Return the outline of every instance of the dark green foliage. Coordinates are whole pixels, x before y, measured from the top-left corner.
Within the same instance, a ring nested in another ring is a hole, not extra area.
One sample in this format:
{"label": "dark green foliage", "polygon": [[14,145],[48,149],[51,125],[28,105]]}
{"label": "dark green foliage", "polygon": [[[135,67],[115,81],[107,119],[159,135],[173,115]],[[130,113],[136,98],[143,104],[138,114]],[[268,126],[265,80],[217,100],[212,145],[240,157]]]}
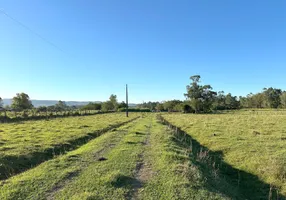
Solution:
{"label": "dark green foliage", "polygon": [[16,110],[22,110],[29,109],[33,108],[33,106],[28,95],[24,93],[17,93],[15,97],[14,98],[13,96],[12,103],[11,107]]}
{"label": "dark green foliage", "polygon": [[[151,110],[147,108],[130,108],[129,107],[128,112],[151,112]],[[121,112],[125,112],[126,110],[126,108],[122,107],[124,108],[119,108],[118,111]]]}
{"label": "dark green foliage", "polygon": [[137,107],[140,108],[147,108],[151,110],[156,110],[156,107],[159,102],[154,102],[148,101],[150,102],[143,102],[142,104],[138,104]]}
{"label": "dark green foliage", "polygon": [[121,109],[122,108],[126,109],[126,104],[123,100],[119,105],[118,103],[118,108]]}
{"label": "dark green foliage", "polygon": [[195,75],[190,77],[191,81],[192,81],[190,85],[187,86],[187,92],[185,95],[190,101],[192,107],[195,111],[195,113],[203,112],[205,113],[210,112],[213,104],[215,100],[216,92],[212,91],[212,87],[209,85],[199,85],[200,77],[199,75]]}
{"label": "dark green foliage", "polygon": [[189,105],[185,103],[184,105],[183,103],[183,112],[186,113],[194,113],[195,112],[193,108]]}
{"label": "dark green foliage", "polygon": [[172,101],[167,101],[163,103],[164,110],[168,111],[169,112],[178,111],[182,111],[182,101],[178,100],[170,100]]}
{"label": "dark green foliage", "polygon": [[101,110],[102,106],[100,103],[93,103],[91,102],[86,105],[81,107],[81,110]]}
{"label": "dark green foliage", "polygon": [[281,102],[280,96],[282,93],[281,89],[276,89],[271,87],[269,88],[264,88],[264,93],[269,106],[271,107],[269,108],[278,108],[280,106]]}
{"label": "dark green foliage", "polygon": [[0,108],[3,108],[3,101],[1,97],[0,98]]}
{"label": "dark green foliage", "polygon": [[114,110],[114,106],[112,102],[110,101],[105,101],[107,102],[103,102],[102,105],[102,111],[104,111],[105,112]]}

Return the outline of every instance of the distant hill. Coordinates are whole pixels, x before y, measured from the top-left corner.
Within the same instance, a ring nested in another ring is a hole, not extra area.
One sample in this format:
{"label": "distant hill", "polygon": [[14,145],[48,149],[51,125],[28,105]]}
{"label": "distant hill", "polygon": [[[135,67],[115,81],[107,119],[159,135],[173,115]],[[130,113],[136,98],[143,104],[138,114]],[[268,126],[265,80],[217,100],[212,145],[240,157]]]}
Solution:
{"label": "distant hill", "polygon": [[[33,107],[48,106],[54,105],[58,103],[58,100],[31,100],[33,105],[35,106]],[[90,102],[102,103],[99,101],[65,101],[65,103],[69,106],[80,106],[88,104]],[[7,105],[9,105],[10,106],[12,102],[12,99],[3,99],[4,106]],[[129,106],[132,107],[136,107],[136,104],[130,103]]]}

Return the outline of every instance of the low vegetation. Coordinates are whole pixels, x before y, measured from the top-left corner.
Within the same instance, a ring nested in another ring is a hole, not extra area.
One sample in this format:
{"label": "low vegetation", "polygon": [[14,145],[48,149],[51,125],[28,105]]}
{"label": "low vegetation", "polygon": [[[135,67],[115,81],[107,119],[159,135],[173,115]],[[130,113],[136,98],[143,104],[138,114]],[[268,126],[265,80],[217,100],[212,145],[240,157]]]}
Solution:
{"label": "low vegetation", "polygon": [[78,117],[74,117],[58,119],[34,121],[29,121],[22,123],[2,124],[0,131],[0,177],[1,179],[9,177],[14,174],[22,171],[63,152],[73,149],[80,145],[110,129],[118,127],[124,123],[137,117],[138,115],[134,114],[127,118],[125,118],[123,113],[119,113],[115,114],[105,114],[92,116]]}

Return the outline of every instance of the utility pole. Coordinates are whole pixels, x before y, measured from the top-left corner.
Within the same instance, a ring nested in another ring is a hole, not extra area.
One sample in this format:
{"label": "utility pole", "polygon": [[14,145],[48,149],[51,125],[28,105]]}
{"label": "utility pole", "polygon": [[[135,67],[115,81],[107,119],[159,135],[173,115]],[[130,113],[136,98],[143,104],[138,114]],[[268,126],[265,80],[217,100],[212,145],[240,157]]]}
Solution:
{"label": "utility pole", "polygon": [[128,117],[128,86],[126,83],[126,117]]}

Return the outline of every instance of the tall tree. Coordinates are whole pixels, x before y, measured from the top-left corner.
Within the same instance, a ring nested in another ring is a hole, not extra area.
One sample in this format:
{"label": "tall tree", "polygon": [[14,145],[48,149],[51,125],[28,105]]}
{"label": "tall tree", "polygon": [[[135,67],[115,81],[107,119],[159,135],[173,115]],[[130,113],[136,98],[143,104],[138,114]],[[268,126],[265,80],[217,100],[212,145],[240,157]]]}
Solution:
{"label": "tall tree", "polygon": [[217,93],[213,91],[212,92],[212,87],[209,85],[199,85],[200,78],[202,77],[198,76],[200,75],[190,76],[191,82],[192,80],[191,84],[186,87],[187,88],[187,92],[185,95],[190,101],[191,104],[196,113],[201,112],[209,112],[215,99],[215,97]]}
{"label": "tall tree", "polygon": [[238,101],[236,96],[232,96],[229,92],[225,97],[225,105],[226,109],[238,109],[239,107],[239,101]]}
{"label": "tall tree", "polygon": [[109,100],[111,103],[113,107],[113,110],[117,110],[118,104],[117,100],[117,96],[113,94],[112,93],[109,99]]}
{"label": "tall tree", "polygon": [[280,95],[281,103],[282,108],[286,108],[286,91],[285,91]]}
{"label": "tall tree", "polygon": [[0,96],[0,108],[3,108],[3,104],[4,106],[2,98]]}
{"label": "tall tree", "polygon": [[280,89],[278,89],[270,87],[271,88],[264,88],[264,93],[267,100],[268,104],[271,108],[277,108],[281,105],[281,101],[280,96],[282,94],[282,90]]}
{"label": "tall tree", "polygon": [[14,109],[21,110],[29,109],[33,108],[33,106],[28,95],[24,93],[17,93],[15,97],[13,97],[12,101],[12,105],[10,106]]}
{"label": "tall tree", "polygon": [[156,111],[163,111],[164,109],[163,104],[158,102],[156,106],[155,107]]}

